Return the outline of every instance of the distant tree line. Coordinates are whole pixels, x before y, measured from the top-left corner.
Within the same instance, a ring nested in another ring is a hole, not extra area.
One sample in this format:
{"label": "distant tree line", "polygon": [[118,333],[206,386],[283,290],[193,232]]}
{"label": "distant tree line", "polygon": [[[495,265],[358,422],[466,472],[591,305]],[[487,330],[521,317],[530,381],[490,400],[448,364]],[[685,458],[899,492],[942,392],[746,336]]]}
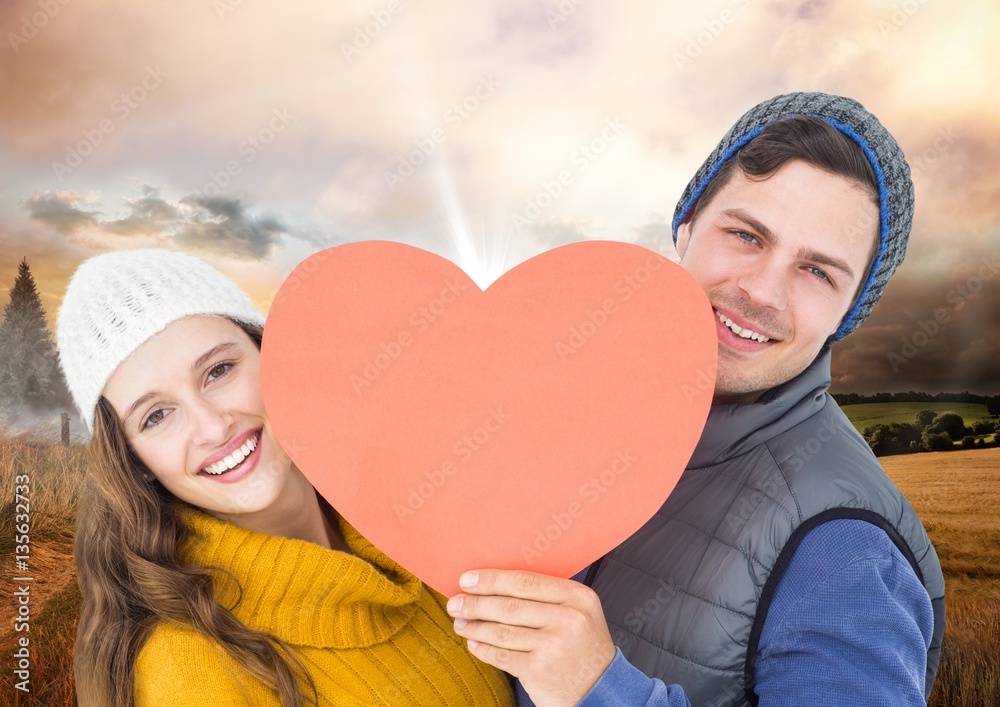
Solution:
{"label": "distant tree line", "polygon": [[857,404],[914,402],[925,403],[958,403],[981,404],[993,407],[988,411],[991,416],[1000,416],[1000,396],[990,396],[975,394],[969,392],[953,393],[941,392],[933,395],[929,393],[909,391],[904,393],[879,393],[871,395],[863,395],[856,393],[845,393],[831,394],[840,406]]}
{"label": "distant tree line", "polygon": [[[953,449],[956,442],[960,442],[963,449],[1000,446],[1000,421],[979,420],[968,427],[960,415],[948,412],[940,413],[927,409],[918,412],[914,423],[895,422],[888,424],[878,423],[864,428],[862,435],[877,456],[928,451],[945,451]],[[994,438],[989,444],[984,437],[993,434]]]}

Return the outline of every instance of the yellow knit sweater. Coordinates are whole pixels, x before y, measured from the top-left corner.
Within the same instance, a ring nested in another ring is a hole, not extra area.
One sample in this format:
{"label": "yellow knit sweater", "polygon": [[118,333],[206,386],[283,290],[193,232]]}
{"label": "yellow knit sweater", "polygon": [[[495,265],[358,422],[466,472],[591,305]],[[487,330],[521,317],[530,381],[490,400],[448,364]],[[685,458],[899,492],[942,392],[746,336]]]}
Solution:
{"label": "yellow knit sweater", "polygon": [[[221,573],[213,574],[218,600],[247,626],[270,633],[291,644],[310,673],[319,694],[320,705],[417,705],[514,705],[511,688],[504,674],[472,657],[454,631],[442,597],[376,549],[341,518],[340,527],[353,555],[327,549],[313,543],[251,532],[196,510],[184,509],[180,518],[192,532],[181,553],[188,562],[225,569],[237,579],[244,594],[239,602],[236,585]],[[136,659],[136,705],[279,705],[277,694],[247,672],[216,643],[190,628],[174,623],[159,623]],[[304,695],[312,694],[302,682]]]}

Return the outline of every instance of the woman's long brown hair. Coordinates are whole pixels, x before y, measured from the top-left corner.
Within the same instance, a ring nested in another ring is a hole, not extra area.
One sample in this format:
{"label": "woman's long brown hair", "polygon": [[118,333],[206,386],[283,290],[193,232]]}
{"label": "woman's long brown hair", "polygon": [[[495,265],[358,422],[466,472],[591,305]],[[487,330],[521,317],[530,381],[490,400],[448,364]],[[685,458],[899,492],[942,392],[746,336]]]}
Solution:
{"label": "woman's long brown hair", "polygon": [[[178,552],[187,531],[178,519],[177,509],[184,504],[159,485],[142,478],[148,470],[129,445],[117,415],[109,402],[101,396],[95,415],[93,436],[88,445],[88,478],[77,519],[74,550],[82,599],[75,649],[74,670],[78,702],[81,706],[121,707],[134,704],[134,672],[137,655],[159,621],[173,621],[186,624],[221,645],[244,669],[276,691],[284,707],[300,707],[306,702],[295,673],[310,684],[315,701],[315,685],[291,648],[275,637],[249,628],[215,600],[212,578],[207,568],[183,564]],[[236,322],[260,348],[262,328],[241,322]]]}

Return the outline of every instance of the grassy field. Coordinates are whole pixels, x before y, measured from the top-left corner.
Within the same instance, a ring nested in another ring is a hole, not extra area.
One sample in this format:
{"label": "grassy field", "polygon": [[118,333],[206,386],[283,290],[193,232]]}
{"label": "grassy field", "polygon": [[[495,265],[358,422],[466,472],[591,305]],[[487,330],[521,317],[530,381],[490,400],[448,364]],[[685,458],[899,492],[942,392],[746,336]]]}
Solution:
{"label": "grassy field", "polygon": [[942,562],[946,583],[946,628],[941,666],[930,705],[945,707],[982,707],[1000,705],[1000,523],[1000,449],[991,449],[925,453],[881,458],[882,465],[919,514]]}
{"label": "grassy field", "polygon": [[961,403],[869,403],[864,404],[840,406],[844,412],[858,431],[862,432],[865,427],[875,424],[914,423],[918,412],[925,409],[932,410],[936,413],[952,412],[962,416],[967,427],[980,420],[996,421],[988,413],[985,405]]}
{"label": "grassy field", "polygon": [[[1000,705],[1000,516],[1000,449],[975,450],[916,454],[880,459],[887,472],[907,496],[923,520],[939,554],[946,577],[947,625],[941,666],[930,704],[936,707],[982,707]],[[0,705],[75,705],[71,665],[79,598],[72,564],[72,530],[85,464],[82,447],[45,446],[0,438],[0,486],[7,495],[0,503],[0,554],[10,563],[13,554],[14,516],[13,492],[16,474],[29,475],[32,524],[29,568],[26,575],[35,578],[31,584],[31,695],[25,695],[13,688],[12,653],[19,634],[13,631],[16,609],[13,603],[12,567],[5,568],[0,607]]]}

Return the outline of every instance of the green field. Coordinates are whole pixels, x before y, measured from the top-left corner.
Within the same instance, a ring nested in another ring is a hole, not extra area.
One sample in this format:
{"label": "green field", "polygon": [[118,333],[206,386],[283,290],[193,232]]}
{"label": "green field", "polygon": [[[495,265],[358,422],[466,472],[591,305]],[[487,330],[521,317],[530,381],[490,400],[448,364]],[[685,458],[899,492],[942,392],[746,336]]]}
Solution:
{"label": "green field", "polygon": [[873,403],[841,406],[844,412],[855,427],[861,433],[865,427],[873,424],[914,423],[918,412],[925,409],[932,410],[936,413],[952,412],[961,416],[968,427],[978,420],[996,420],[989,416],[985,405],[968,403],[933,403],[907,402],[905,403]]}

